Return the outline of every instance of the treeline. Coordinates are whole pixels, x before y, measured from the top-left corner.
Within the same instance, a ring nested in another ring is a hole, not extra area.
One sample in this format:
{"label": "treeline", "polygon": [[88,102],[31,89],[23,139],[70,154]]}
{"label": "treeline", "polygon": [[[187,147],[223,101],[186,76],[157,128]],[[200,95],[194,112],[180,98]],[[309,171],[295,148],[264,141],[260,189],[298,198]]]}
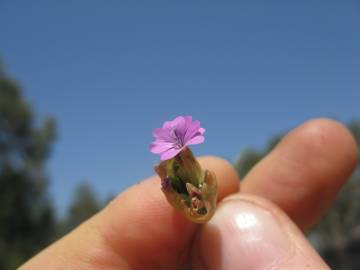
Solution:
{"label": "treeline", "polygon": [[98,211],[105,204],[98,201],[91,187],[85,184],[81,185],[74,193],[74,199],[65,217],[61,221],[56,217],[54,208],[47,192],[48,184],[48,179],[46,171],[46,162],[51,153],[52,147],[56,137],[56,121],[50,117],[40,122],[36,118],[30,105],[23,97],[17,83],[8,77],[0,65],[0,270],[12,270],[60,236],[67,232]]}

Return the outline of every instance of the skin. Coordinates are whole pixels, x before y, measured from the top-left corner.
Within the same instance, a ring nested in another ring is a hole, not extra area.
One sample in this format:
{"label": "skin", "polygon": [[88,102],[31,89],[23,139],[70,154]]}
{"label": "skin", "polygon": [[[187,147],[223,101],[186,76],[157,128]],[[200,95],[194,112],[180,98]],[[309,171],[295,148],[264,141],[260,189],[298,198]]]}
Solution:
{"label": "skin", "polygon": [[[316,254],[301,233],[319,220],[331,204],[339,190],[351,174],[357,162],[357,146],[349,131],[339,123],[326,119],[317,119],[306,122],[290,132],[269,155],[256,165],[241,183],[241,193],[239,178],[230,163],[217,157],[203,157],[199,159],[202,166],[215,172],[218,180],[219,200],[235,200],[239,196],[272,213],[291,234],[296,247],[293,258],[288,260],[285,269],[298,269],[300,263],[298,253],[304,255],[302,261],[308,260],[310,265],[317,265],[319,269],[329,269]],[[202,245],[202,236],[207,230],[207,225],[197,225],[189,222],[173,209],[169,205],[160,190],[160,180],[155,176],[141,182],[118,195],[107,207],[67,235],[41,252],[22,266],[19,270],[55,269],[177,269],[185,263],[192,262],[194,269],[211,269],[203,254],[212,254],[211,245]],[[217,265],[216,256],[212,260],[211,265]],[[211,241],[211,234],[208,234],[207,241]]]}

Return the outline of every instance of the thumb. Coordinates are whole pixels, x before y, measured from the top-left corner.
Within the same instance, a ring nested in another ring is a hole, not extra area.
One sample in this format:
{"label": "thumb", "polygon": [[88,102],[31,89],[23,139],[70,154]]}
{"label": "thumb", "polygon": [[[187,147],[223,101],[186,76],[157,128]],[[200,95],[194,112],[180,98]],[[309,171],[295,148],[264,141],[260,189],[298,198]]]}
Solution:
{"label": "thumb", "polygon": [[195,246],[193,260],[194,268],[198,270],[213,269],[219,270],[266,269],[315,269],[320,270],[329,268],[311,246],[306,239],[303,234],[296,226],[286,215],[286,214],[273,204],[257,197],[252,196],[234,195],[226,199],[220,204],[218,209],[211,221],[203,226],[197,239]]}

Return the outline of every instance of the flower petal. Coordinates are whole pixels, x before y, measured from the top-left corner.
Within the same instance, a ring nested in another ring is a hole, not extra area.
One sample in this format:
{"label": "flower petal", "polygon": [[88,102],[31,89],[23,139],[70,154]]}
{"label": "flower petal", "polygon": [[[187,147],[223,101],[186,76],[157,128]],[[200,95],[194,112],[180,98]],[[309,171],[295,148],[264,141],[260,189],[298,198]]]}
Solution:
{"label": "flower petal", "polygon": [[161,160],[167,160],[172,158],[176,156],[182,149],[183,148],[176,149],[178,148],[172,148],[170,149],[169,149],[161,154]]}
{"label": "flower petal", "polygon": [[172,122],[173,121],[165,121],[163,124],[162,128],[164,129],[171,130]]}
{"label": "flower petal", "polygon": [[175,127],[179,127],[184,125],[185,123],[186,122],[184,117],[183,116],[179,116],[177,117],[172,121],[171,122],[172,126]]}
{"label": "flower petal", "polygon": [[180,117],[175,118],[172,123],[177,136],[181,141],[182,139],[183,141],[186,130],[186,121],[184,117],[182,116],[178,116]]}
{"label": "flower petal", "polygon": [[201,128],[199,121],[193,121],[192,116],[179,116],[171,121],[167,121],[163,124],[162,128],[158,128],[153,131],[153,135],[156,139],[149,147],[150,151],[156,154],[160,154],[162,160],[170,159],[177,155],[186,145],[197,144],[204,142],[204,135],[205,129]]}
{"label": "flower petal", "polygon": [[158,139],[165,141],[171,142],[173,141],[169,130],[161,128],[158,128],[154,130],[153,133],[152,133],[155,138]]}
{"label": "flower petal", "polygon": [[164,122],[162,129],[167,130],[168,130],[170,138],[165,139],[168,141],[169,141],[182,144],[183,140],[184,142],[184,137],[186,130],[186,121],[184,117],[182,116],[178,116],[173,120]]}
{"label": "flower petal", "polygon": [[187,141],[186,145],[190,145],[203,143],[205,139],[205,137],[201,135],[197,135],[199,136],[196,136],[192,138],[188,141]]}
{"label": "flower petal", "polygon": [[152,153],[156,154],[160,154],[174,147],[175,146],[171,143],[161,142],[156,141],[151,144],[150,143],[149,149]]}
{"label": "flower petal", "polygon": [[199,121],[195,121],[191,123],[188,127],[184,138],[185,142],[185,143],[193,137],[199,132],[200,127],[200,123]]}
{"label": "flower petal", "polygon": [[186,127],[189,127],[191,125],[192,121],[192,116],[184,116],[184,118],[186,123]]}

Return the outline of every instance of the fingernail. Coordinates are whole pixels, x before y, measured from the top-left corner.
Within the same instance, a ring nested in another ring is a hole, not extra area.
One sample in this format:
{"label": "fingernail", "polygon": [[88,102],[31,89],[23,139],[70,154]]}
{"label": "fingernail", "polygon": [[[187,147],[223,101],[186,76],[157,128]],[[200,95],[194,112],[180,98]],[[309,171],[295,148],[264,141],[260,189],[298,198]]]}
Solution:
{"label": "fingernail", "polygon": [[202,253],[202,258],[209,269],[267,269],[285,258],[291,253],[292,245],[288,235],[274,215],[269,211],[250,201],[239,199],[233,199],[222,203],[212,219],[204,228],[201,239],[201,245],[207,246],[201,250],[206,250],[206,254]]}

